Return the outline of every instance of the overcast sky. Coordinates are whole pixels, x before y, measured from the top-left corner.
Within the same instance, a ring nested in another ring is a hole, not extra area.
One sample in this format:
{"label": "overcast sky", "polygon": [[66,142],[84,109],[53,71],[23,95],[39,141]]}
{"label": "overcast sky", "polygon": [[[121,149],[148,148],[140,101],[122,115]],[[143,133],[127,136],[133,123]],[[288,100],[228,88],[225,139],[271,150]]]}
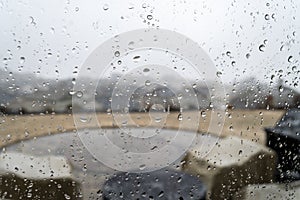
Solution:
{"label": "overcast sky", "polygon": [[[269,83],[273,74],[275,81],[281,74],[286,83],[299,89],[299,80],[300,34],[300,1],[286,1],[278,0],[264,2],[260,0],[230,1],[218,0],[210,1],[188,0],[179,0],[169,1],[165,0],[149,1],[134,0],[130,1],[118,0],[63,1],[57,0],[45,1],[35,0],[19,1],[1,0],[0,5],[0,49],[1,67],[17,73],[17,71],[34,73],[40,76],[55,78],[73,77],[76,66],[80,67],[91,52],[104,41],[117,34],[136,29],[152,27],[158,27],[176,31],[185,35],[195,41],[204,49],[215,64],[225,82],[229,83],[246,76],[254,76]],[[8,57],[11,61],[5,61]]]}

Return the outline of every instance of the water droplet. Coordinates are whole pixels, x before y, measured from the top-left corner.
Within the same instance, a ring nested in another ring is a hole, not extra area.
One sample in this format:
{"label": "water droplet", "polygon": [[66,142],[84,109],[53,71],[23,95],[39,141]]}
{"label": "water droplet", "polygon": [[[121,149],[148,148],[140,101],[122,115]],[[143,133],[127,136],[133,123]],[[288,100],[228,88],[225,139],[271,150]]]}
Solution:
{"label": "water droplet", "polygon": [[265,14],[264,18],[266,19],[264,20],[269,20],[270,18],[269,14]]}
{"label": "water droplet", "polygon": [[23,64],[25,61],[25,57],[20,57],[20,64]]}
{"label": "water droplet", "polygon": [[177,118],[180,122],[181,121],[183,120],[183,117],[181,113],[180,113]]}
{"label": "water droplet", "polygon": [[275,13],[274,13],[271,15],[272,19],[275,19]]}
{"label": "water droplet", "polygon": [[153,16],[151,15],[147,15],[147,19],[150,20],[154,19],[153,18]]}
{"label": "water droplet", "polygon": [[64,195],[65,199],[70,200],[72,198],[67,194],[65,193]]}
{"label": "water droplet", "polygon": [[134,4],[133,3],[129,3],[128,9],[134,9]]}
{"label": "water droplet", "polygon": [[27,131],[24,132],[25,137],[28,137],[29,136],[29,132]]}
{"label": "water droplet", "polygon": [[238,155],[240,155],[244,152],[242,150],[239,150]]}
{"label": "water droplet", "polygon": [[128,48],[131,50],[135,49],[134,48],[135,43],[132,41],[128,43]]}
{"label": "water droplet", "polygon": [[3,58],[3,62],[4,64],[8,62],[8,59],[7,58]]}
{"label": "water droplet", "polygon": [[82,171],[85,172],[87,171],[87,165],[85,163],[82,168]]}
{"label": "water droplet", "polygon": [[141,164],[139,167],[140,170],[143,170],[147,167],[146,166],[145,164]]}
{"label": "water droplet", "polygon": [[9,133],[6,137],[8,141],[11,140],[11,135]]}
{"label": "water droplet", "polygon": [[114,55],[117,57],[121,56],[120,55],[120,52],[119,51],[115,51]]}
{"label": "water droplet", "polygon": [[106,11],[109,9],[109,5],[108,4],[104,4],[103,6],[103,10]]}
{"label": "water droplet", "polygon": [[182,181],[182,177],[179,177],[177,180],[178,184],[179,183]]}
{"label": "water droplet", "polygon": [[83,94],[81,91],[78,91],[76,94],[77,97],[80,98],[84,95]]}
{"label": "water droplet", "polygon": [[160,123],[162,119],[162,117],[155,117],[155,121],[156,123]]}
{"label": "water droplet", "polygon": [[151,70],[148,68],[144,68],[143,71],[145,73],[147,73]]}
{"label": "water droplet", "polygon": [[29,23],[33,25],[36,25],[36,23],[33,17],[31,15],[29,18]]}
{"label": "water droplet", "polygon": [[284,89],[283,86],[279,86],[279,92],[283,92]]}
{"label": "water droplet", "polygon": [[271,75],[271,79],[272,81],[275,77],[275,75]]}
{"label": "water droplet", "polygon": [[231,52],[229,51],[227,51],[226,54],[228,57],[231,57]]}
{"label": "water droplet", "polygon": [[150,80],[146,80],[145,83],[146,86],[150,86],[151,84]]}
{"label": "water droplet", "polygon": [[53,34],[55,34],[55,28],[53,27],[50,28],[50,33]]}
{"label": "water droplet", "polygon": [[146,2],[145,4],[144,2],[142,5],[142,8],[146,8],[147,6]]}
{"label": "water droplet", "polygon": [[86,116],[80,116],[80,121],[84,123],[88,122],[88,117]]}
{"label": "water droplet", "polygon": [[164,192],[162,190],[158,195],[159,199],[160,198],[164,196]]}
{"label": "water droplet", "polygon": [[222,73],[223,72],[217,71],[219,72],[216,72],[217,77],[221,77]]}
{"label": "water droplet", "polygon": [[134,56],[133,58],[134,62],[138,62],[139,61],[141,57],[139,56]]}
{"label": "water droplet", "polygon": [[177,96],[178,100],[181,100],[182,98],[182,93],[179,93]]}
{"label": "water droplet", "polygon": [[259,47],[259,51],[264,52],[265,50],[265,45],[263,44],[262,43]]}

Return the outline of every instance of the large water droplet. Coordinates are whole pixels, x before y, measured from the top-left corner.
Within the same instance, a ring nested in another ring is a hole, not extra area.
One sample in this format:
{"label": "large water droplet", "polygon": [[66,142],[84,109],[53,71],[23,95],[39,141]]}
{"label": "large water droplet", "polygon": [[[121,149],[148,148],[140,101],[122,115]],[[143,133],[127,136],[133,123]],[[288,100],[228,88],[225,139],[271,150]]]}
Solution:
{"label": "large water droplet", "polygon": [[155,117],[155,121],[156,123],[160,123],[162,119],[162,117]]}
{"label": "large water droplet", "polygon": [[239,150],[238,154],[241,155],[242,155],[243,151],[241,150]]}
{"label": "large water droplet", "polygon": [[231,52],[229,51],[227,51],[226,54],[228,57],[231,57]]}
{"label": "large water droplet", "polygon": [[145,164],[141,164],[139,167],[140,170],[143,170],[147,167],[146,166]]}
{"label": "large water droplet", "polygon": [[279,92],[283,92],[284,89],[283,86],[279,86],[278,90],[279,88]]}
{"label": "large water droplet", "polygon": [[106,11],[109,9],[109,5],[108,4],[104,4],[103,6],[103,10]]}
{"label": "large water droplet", "polygon": [[138,62],[139,61],[141,57],[138,55],[136,56],[134,56],[133,59],[134,62]]}
{"label": "large water droplet", "polygon": [[259,51],[264,52],[265,50],[265,45],[263,44],[262,43],[259,47]]}
{"label": "large water droplet", "polygon": [[128,43],[128,48],[131,50],[135,49],[134,48],[135,43],[132,41]]}
{"label": "large water droplet", "polygon": [[153,18],[153,16],[151,15],[147,15],[147,19],[150,20],[154,19]]}
{"label": "large water droplet", "polygon": [[76,94],[77,97],[80,98],[84,95],[83,94],[81,91],[78,91]]}
{"label": "large water droplet", "polygon": [[180,113],[177,118],[180,122],[181,121],[183,120],[183,115]]}
{"label": "large water droplet", "polygon": [[25,57],[20,57],[20,64],[23,64],[25,61]]}
{"label": "large water droplet", "polygon": [[151,81],[150,80],[146,80],[145,83],[146,86],[150,86],[151,85]]}
{"label": "large water droplet", "polygon": [[269,14],[265,14],[264,18],[266,19],[264,20],[269,20],[270,18]]}
{"label": "large water droplet", "polygon": [[80,121],[84,123],[88,122],[88,117],[86,116],[80,116]]}
{"label": "large water droplet", "polygon": [[114,55],[117,57],[121,56],[120,55],[120,52],[119,51],[115,51]]}
{"label": "large water droplet", "polygon": [[147,73],[151,70],[148,68],[144,68],[143,71],[145,73]]}

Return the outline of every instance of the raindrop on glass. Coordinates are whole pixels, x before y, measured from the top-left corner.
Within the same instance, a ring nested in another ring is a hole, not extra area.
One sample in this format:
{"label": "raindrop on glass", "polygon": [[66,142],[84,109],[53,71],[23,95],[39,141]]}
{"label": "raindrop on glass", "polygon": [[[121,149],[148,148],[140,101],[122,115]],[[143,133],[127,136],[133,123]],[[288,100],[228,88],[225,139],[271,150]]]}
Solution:
{"label": "raindrop on glass", "polygon": [[20,57],[20,64],[23,64],[25,61],[25,57]]}
{"label": "raindrop on glass", "polygon": [[134,48],[134,44],[136,44],[132,41],[128,43],[128,48],[131,50],[135,49]]}
{"label": "raindrop on glass", "polygon": [[283,92],[284,89],[283,86],[279,86],[278,90],[279,88],[279,92]]}
{"label": "raindrop on glass", "polygon": [[84,95],[83,94],[81,91],[78,91],[76,94],[77,97],[80,98]]}
{"label": "raindrop on glass", "polygon": [[139,61],[141,57],[139,56],[134,56],[133,58],[134,62],[138,62]]}
{"label": "raindrop on glass", "polygon": [[145,86],[150,86],[151,84],[150,80],[146,80],[145,82]]}
{"label": "raindrop on glass", "polygon": [[151,15],[147,15],[147,19],[150,20],[154,19],[153,18],[153,16]]}
{"label": "raindrop on glass", "polygon": [[120,55],[120,52],[118,51],[117,51],[113,54],[117,57],[121,56]]}
{"label": "raindrop on glass", "polygon": [[180,121],[184,120],[183,119],[183,117],[181,113],[177,116],[177,119]]}
{"label": "raindrop on glass", "polygon": [[265,45],[263,44],[262,43],[259,47],[259,51],[264,52],[265,50]]}
{"label": "raindrop on glass", "polygon": [[148,68],[144,68],[143,71],[145,73],[147,73],[151,70]]}
{"label": "raindrop on glass", "polygon": [[145,164],[141,164],[139,167],[140,170],[143,170],[147,167],[146,166]]}
{"label": "raindrop on glass", "polygon": [[109,5],[108,4],[104,4],[103,6],[103,10],[106,11],[109,9]]}
{"label": "raindrop on glass", "polygon": [[216,72],[217,77],[221,77],[222,73],[223,72],[217,71],[219,72]]}
{"label": "raindrop on glass", "polygon": [[264,20],[269,20],[270,18],[269,14],[265,14],[264,18],[266,19]]}

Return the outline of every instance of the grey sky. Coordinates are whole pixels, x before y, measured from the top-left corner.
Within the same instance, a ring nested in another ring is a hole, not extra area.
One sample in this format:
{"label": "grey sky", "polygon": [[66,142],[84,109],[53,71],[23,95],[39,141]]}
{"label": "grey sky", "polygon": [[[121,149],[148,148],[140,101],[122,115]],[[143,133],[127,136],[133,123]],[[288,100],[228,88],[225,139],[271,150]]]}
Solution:
{"label": "grey sky", "polygon": [[[176,31],[199,43],[214,62],[220,72],[224,81],[228,83],[246,76],[254,76],[267,82],[271,81],[271,75],[275,76],[275,80],[281,75],[288,85],[292,85],[299,89],[299,75],[300,39],[300,1],[263,1],[259,0],[239,1],[226,1],[222,0],[206,1],[193,0],[187,1],[178,0],[170,1],[142,1],[138,0],[126,1],[122,0],[90,1],[64,1],[56,0],[46,1],[32,0],[17,1],[1,0],[0,5],[0,58],[3,59],[11,57],[11,61],[1,63],[1,68],[6,67],[15,73],[19,70],[23,72],[35,73],[39,76],[58,78],[73,77],[75,66],[80,67],[91,52],[104,41],[117,34],[135,29],[151,27],[158,27]],[[25,62],[21,58],[25,57]]]}

